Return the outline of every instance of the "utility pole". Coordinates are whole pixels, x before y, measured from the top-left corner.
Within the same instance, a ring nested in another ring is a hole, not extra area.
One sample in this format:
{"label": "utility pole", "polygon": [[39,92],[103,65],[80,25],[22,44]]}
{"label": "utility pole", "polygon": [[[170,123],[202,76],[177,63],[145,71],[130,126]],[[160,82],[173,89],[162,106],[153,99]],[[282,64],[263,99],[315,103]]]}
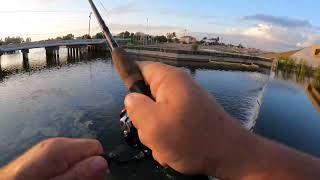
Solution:
{"label": "utility pole", "polygon": [[149,24],[148,26],[149,23],[149,19],[147,16],[146,23],[147,21],[146,28],[146,35],[145,33],[144,38],[147,38],[145,39],[144,40],[144,45],[148,45],[149,38],[148,29]]}
{"label": "utility pole", "polygon": [[89,28],[88,35],[91,36],[90,33],[91,35],[91,22],[92,12],[90,12],[89,17]]}

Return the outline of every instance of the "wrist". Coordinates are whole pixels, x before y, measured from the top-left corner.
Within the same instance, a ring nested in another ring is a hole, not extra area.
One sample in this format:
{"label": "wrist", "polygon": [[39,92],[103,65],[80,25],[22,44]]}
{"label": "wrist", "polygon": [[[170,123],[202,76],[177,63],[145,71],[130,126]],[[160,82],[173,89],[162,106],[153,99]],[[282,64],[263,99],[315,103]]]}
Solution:
{"label": "wrist", "polygon": [[258,157],[260,157],[260,152],[258,149],[258,139],[251,133],[240,127],[236,123],[232,123],[228,128],[228,134],[224,134],[223,140],[228,142],[223,142],[219,144],[215,143],[211,145],[207,160],[205,164],[206,174],[222,179],[238,179],[244,175],[243,173],[247,173],[251,168],[251,164],[257,165],[259,162]]}

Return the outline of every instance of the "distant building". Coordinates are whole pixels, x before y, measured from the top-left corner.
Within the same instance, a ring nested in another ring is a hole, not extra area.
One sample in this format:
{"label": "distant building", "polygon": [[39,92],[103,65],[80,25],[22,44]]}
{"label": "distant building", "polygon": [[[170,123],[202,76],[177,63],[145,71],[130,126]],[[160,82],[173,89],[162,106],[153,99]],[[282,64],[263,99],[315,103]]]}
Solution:
{"label": "distant building", "polygon": [[191,36],[184,36],[180,38],[179,42],[183,44],[191,44],[197,42],[196,38],[195,38]]}
{"label": "distant building", "polygon": [[304,48],[299,51],[295,53],[291,56],[290,57],[297,60],[298,61],[302,61],[309,65],[309,66],[316,67],[320,66],[320,45],[315,45],[308,47]]}
{"label": "distant building", "polygon": [[136,44],[143,45],[153,45],[155,42],[154,37],[148,34],[145,34],[141,32],[137,32],[134,36],[133,38],[133,42]]}
{"label": "distant building", "polygon": [[316,45],[312,46],[312,49],[314,56],[320,56],[320,45]]}

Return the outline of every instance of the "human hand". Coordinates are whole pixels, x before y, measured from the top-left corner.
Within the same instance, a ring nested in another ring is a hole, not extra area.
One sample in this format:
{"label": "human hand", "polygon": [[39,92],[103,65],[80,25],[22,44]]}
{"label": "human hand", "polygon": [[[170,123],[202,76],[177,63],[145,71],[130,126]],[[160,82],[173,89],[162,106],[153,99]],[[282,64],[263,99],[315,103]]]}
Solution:
{"label": "human hand", "polygon": [[220,172],[211,173],[213,168],[219,169],[226,165],[230,165],[227,162],[233,161],[232,154],[232,144],[239,143],[244,140],[239,137],[247,136],[246,131],[239,126],[208,93],[195,83],[187,73],[177,68],[157,63],[141,63],[140,66],[142,73],[146,81],[150,86],[155,102],[151,99],[143,95],[134,93],[128,95],[125,100],[125,105],[129,115],[138,131],[141,142],[152,150],[153,156],[161,165],[170,167],[182,173],[189,174],[205,174],[216,175]]}
{"label": "human hand", "polygon": [[106,174],[107,164],[106,160],[99,156],[104,152],[101,145],[97,140],[81,139],[55,138],[46,140],[38,144],[8,165],[1,169],[0,170],[0,177],[6,180],[74,180],[72,179],[81,180],[92,180],[90,179],[103,180]]}

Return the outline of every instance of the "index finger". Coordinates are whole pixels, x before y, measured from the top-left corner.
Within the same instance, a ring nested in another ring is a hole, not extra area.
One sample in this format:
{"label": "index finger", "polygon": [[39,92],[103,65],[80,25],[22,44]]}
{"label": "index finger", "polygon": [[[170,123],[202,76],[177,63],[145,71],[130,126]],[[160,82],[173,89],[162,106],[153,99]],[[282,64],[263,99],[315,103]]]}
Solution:
{"label": "index finger", "polygon": [[162,82],[165,78],[169,71],[171,71],[173,67],[161,63],[149,62],[138,62],[141,72],[146,82],[150,87],[153,97],[156,97],[157,93],[157,91]]}
{"label": "index finger", "polygon": [[24,176],[28,177],[30,176],[37,175],[37,177],[31,177],[28,179],[48,179],[59,174],[63,173],[75,164],[80,161],[89,157],[94,156],[101,155],[103,152],[102,146],[98,141],[89,139],[80,139],[58,138],[54,138],[42,142],[37,145],[13,162],[12,166],[18,169],[20,169],[20,173]]}

